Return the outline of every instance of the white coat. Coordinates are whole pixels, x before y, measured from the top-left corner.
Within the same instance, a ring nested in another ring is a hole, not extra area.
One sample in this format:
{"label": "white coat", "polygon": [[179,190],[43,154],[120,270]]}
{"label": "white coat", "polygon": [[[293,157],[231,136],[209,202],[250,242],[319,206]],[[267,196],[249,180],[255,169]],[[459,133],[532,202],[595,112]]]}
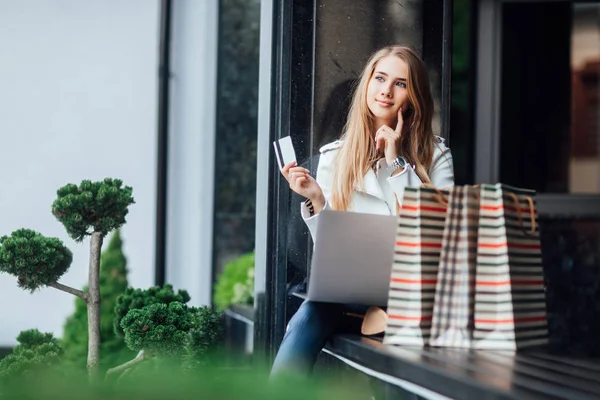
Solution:
{"label": "white coat", "polygon": [[[385,215],[396,215],[396,197],[401,204],[405,187],[410,186],[418,186],[423,183],[411,166],[407,166],[403,172],[392,177],[383,173],[376,173],[371,169],[366,173],[363,179],[363,188],[355,187],[349,206],[348,211]],[[446,147],[442,138],[436,136],[434,143],[434,154],[429,174],[432,184],[440,189],[454,185],[453,161],[450,149]],[[343,142],[339,140],[323,146],[320,150],[321,154],[317,171],[316,180],[323,192],[326,202],[323,209],[329,209],[331,203],[334,160]],[[319,213],[311,217],[309,211],[304,202],[301,205],[301,214],[311,234],[314,243],[317,238],[317,224]],[[384,167],[379,171],[385,171]]]}

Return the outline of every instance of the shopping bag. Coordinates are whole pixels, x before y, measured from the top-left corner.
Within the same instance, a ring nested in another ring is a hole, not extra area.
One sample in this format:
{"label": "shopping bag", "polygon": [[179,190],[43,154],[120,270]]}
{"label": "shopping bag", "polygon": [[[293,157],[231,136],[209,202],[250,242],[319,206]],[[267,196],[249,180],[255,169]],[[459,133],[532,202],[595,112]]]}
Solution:
{"label": "shopping bag", "polygon": [[434,298],[447,205],[448,192],[430,187],[421,186],[419,187],[407,187],[404,193],[398,219],[394,259],[392,268],[387,309],[388,318],[384,338],[386,344],[423,346],[429,342]]}
{"label": "shopping bag", "polygon": [[477,251],[477,237],[479,218],[479,191],[477,187],[471,186],[455,186],[450,189],[448,200],[448,208],[443,235],[441,253],[434,302],[431,337],[429,342],[430,346],[467,348],[471,347],[474,324],[475,271]]}
{"label": "shopping bag", "polygon": [[546,344],[548,339],[545,292],[539,232],[537,228],[537,212],[534,199],[535,192],[499,184],[494,185],[481,185],[480,194],[480,208],[476,273],[474,323],[474,349],[515,349]]}

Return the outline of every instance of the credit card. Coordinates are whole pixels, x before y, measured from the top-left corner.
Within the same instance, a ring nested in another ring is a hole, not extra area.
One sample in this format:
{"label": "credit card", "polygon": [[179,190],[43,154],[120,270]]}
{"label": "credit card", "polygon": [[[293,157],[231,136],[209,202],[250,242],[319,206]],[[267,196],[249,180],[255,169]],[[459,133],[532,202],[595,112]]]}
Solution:
{"label": "credit card", "polygon": [[297,162],[296,157],[291,138],[292,137],[288,136],[273,142],[275,152],[278,164],[280,169],[281,169],[287,164],[291,162]]}

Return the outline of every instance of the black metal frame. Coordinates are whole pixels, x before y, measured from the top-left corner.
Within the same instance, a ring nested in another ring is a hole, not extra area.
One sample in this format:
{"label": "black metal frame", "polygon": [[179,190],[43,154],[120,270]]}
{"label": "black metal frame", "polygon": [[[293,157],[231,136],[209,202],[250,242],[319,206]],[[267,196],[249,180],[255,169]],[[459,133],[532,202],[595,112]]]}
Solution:
{"label": "black metal frame", "polygon": [[159,59],[158,124],[157,161],[157,185],[155,251],[155,285],[161,285],[165,284],[166,268],[166,254],[167,216],[168,164],[168,145],[169,137],[168,133],[169,119],[170,60],[171,46],[172,0],[162,0],[160,18],[160,40]]}
{"label": "black metal frame", "polygon": [[[423,0],[423,6],[424,10],[423,15],[423,59],[428,66],[433,66],[438,67],[441,74],[440,85],[440,111],[441,129],[440,136],[444,137],[449,143],[450,139],[451,90],[452,54],[452,32],[453,4],[453,0],[444,0],[441,8],[439,0]],[[442,24],[438,23],[442,19]],[[442,45],[440,50],[440,42]]]}
{"label": "black metal frame", "polygon": [[[285,320],[284,307],[280,302],[285,301],[285,270],[277,267],[287,264],[287,258],[283,241],[286,236],[280,233],[285,231],[285,223],[287,216],[288,191],[282,190],[280,176],[275,158],[271,157],[269,161],[269,190],[268,197],[266,277],[265,291],[263,295],[255,299],[257,313],[254,327],[255,355],[259,358],[264,357],[268,362],[273,356],[279,340],[283,336]],[[271,121],[269,135],[269,143],[286,135],[289,130],[290,116],[290,88],[291,72],[290,61],[292,0],[274,0],[273,5],[271,98]]]}

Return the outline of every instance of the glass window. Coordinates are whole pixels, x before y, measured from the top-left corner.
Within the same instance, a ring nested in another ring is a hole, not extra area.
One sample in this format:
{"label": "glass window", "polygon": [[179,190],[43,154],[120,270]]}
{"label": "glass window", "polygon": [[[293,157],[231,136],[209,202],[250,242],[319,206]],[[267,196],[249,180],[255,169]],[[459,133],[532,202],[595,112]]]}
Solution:
{"label": "glass window", "polygon": [[557,2],[542,2],[538,3],[505,3],[502,12],[502,63],[500,128],[501,132],[500,180],[508,184],[535,189],[543,193],[600,193],[600,111],[598,78],[600,74],[600,4]]}
{"label": "glass window", "polygon": [[215,195],[213,279],[217,279],[226,263],[254,249],[255,226],[256,178],[256,156],[259,48],[259,22],[260,4],[259,0],[221,0],[219,14],[216,151],[215,168]]}

